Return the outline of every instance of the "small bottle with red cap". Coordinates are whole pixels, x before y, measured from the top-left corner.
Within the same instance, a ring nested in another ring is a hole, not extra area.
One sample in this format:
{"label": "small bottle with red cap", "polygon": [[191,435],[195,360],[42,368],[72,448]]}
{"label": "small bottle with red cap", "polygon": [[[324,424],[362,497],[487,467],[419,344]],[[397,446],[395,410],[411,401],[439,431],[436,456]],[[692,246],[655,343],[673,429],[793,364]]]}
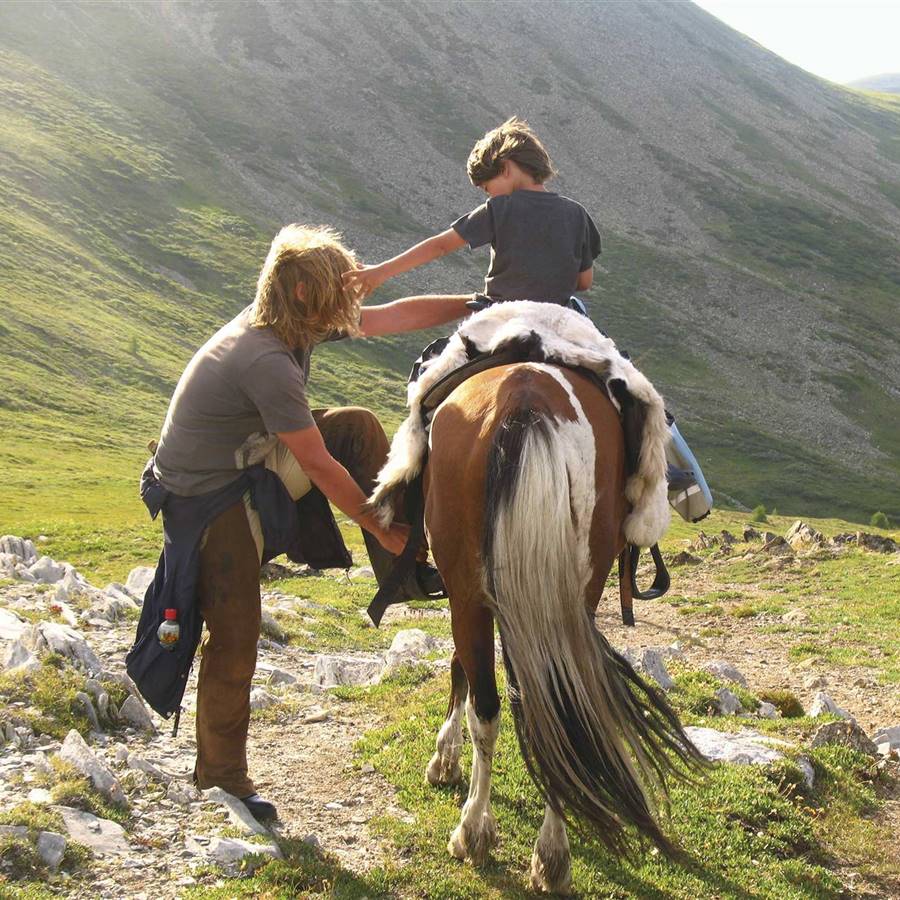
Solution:
{"label": "small bottle with red cap", "polygon": [[180,635],[180,627],[177,621],[177,610],[169,608],[164,610],[164,620],[160,625],[157,632],[157,636],[160,644],[166,650],[174,650],[178,642]]}

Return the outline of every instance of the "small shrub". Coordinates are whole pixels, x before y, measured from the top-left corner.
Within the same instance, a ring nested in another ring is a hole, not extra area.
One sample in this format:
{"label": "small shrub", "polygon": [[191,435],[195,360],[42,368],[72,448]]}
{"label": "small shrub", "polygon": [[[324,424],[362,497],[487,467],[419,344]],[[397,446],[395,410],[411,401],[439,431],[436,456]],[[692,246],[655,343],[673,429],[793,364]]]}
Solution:
{"label": "small shrub", "polygon": [[11,836],[0,836],[0,870],[13,879],[18,880],[41,877],[45,874],[46,870],[35,845],[31,841]]}
{"label": "small shrub", "polygon": [[763,504],[760,504],[754,508],[752,512],[750,521],[756,523],[768,523],[766,508]]}
{"label": "small shrub", "polygon": [[765,690],[758,692],[759,701],[770,703],[776,707],[784,718],[795,718],[804,716],[804,709],[798,698],[791,691],[784,689],[777,689],[773,690]]}
{"label": "small shrub", "polygon": [[0,813],[0,825],[23,826],[34,832],[49,831],[66,834],[66,829],[61,816],[56,812],[45,807],[27,801],[21,803],[9,810]]}
{"label": "small shrub", "polygon": [[890,523],[885,513],[878,511],[873,514],[870,521],[870,526],[873,527],[886,530],[890,527]]}

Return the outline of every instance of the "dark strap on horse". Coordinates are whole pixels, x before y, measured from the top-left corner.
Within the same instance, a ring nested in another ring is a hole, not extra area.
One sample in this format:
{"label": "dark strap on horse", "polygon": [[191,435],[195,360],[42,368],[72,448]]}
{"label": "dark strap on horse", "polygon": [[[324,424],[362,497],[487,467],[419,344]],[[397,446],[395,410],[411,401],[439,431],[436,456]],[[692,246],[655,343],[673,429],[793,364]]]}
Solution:
{"label": "dark strap on horse", "polygon": [[651,587],[646,591],[640,591],[637,586],[636,573],[641,552],[641,548],[634,545],[629,545],[629,551],[633,596],[638,599],[647,600],[656,599],[666,594],[670,586],[670,577],[657,543],[650,548],[650,553],[655,565],[655,576]]}
{"label": "dark strap on horse", "polygon": [[405,506],[410,528],[410,533],[405,547],[397,558],[391,571],[367,608],[367,612],[375,626],[379,625],[385,611],[389,605],[409,599],[406,595],[400,596],[408,578],[415,575],[417,557],[425,536],[424,515],[424,500],[422,484],[422,472],[409,483],[405,492]]}

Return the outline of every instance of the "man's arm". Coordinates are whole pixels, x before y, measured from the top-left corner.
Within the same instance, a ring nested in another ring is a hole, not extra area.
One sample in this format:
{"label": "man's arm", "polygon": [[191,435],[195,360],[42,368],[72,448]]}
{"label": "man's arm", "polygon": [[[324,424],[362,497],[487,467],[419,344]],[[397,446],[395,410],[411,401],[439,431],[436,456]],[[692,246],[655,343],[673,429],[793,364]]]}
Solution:
{"label": "man's arm", "polygon": [[466,242],[452,227],[445,231],[417,244],[404,252],[378,265],[364,266],[344,273],[343,278],[345,286],[359,291],[363,298],[387,280],[412,269],[441,257],[462,247]]}
{"label": "man's arm", "polygon": [[593,281],[593,268],[589,268],[579,273],[576,284],[576,289],[580,291],[584,291],[591,288]]}
{"label": "man's arm", "polygon": [[314,425],[297,431],[278,433],[278,437],[292,452],[300,466],[310,479],[331,502],[363,528],[373,534],[388,551],[396,555],[400,554],[405,547],[410,527],[396,523],[386,529],[381,526],[374,515],[365,510],[366,497],[347,471],[327,450],[318,428]]}
{"label": "man's arm", "polygon": [[471,312],[466,306],[467,302],[472,300],[472,294],[465,295],[429,295],[399,299],[390,303],[362,308],[360,322],[361,331],[364,336],[371,337],[395,333],[406,332],[440,325],[466,316]]}

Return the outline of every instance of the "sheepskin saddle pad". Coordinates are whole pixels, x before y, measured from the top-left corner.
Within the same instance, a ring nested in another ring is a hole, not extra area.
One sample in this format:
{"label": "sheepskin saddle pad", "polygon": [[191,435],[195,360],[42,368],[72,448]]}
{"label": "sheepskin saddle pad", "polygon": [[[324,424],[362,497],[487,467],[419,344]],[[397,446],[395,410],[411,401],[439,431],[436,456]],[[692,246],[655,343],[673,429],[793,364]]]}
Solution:
{"label": "sheepskin saddle pad", "polygon": [[422,402],[432,387],[475,357],[487,353],[501,353],[516,345],[523,347],[522,359],[588,370],[600,377],[623,420],[628,473],[625,490],[631,509],[624,524],[625,540],[638,547],[650,547],[661,539],[669,523],[665,450],[669,436],[663,401],[648,379],[627,359],[620,355],[613,341],[601,333],[586,316],[563,306],[529,301],[497,303],[469,317],[460,326],[441,353],[423,364],[419,378],[408,386],[409,415],[397,431],[369,503],[385,526],[392,520],[395,493],[414,480],[421,471],[427,455],[428,437]]}

